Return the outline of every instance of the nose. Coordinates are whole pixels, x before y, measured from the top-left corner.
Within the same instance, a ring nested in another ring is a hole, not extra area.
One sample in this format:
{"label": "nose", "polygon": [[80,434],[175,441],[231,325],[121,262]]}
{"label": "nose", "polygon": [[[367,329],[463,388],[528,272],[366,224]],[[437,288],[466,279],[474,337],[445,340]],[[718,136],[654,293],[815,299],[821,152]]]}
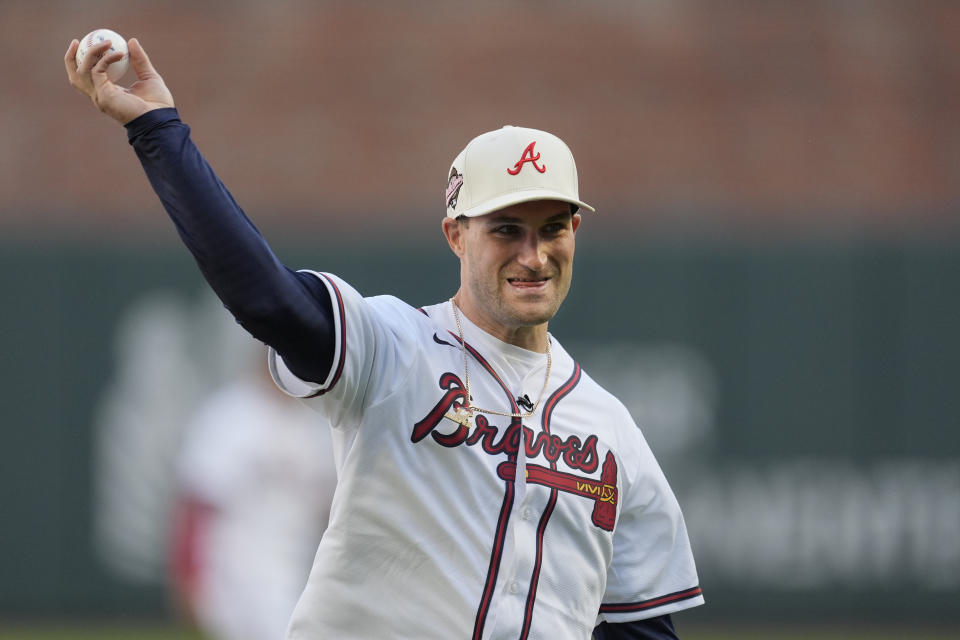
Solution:
{"label": "nose", "polygon": [[538,271],[546,266],[548,258],[545,250],[545,246],[538,233],[528,233],[523,240],[518,257],[518,262],[523,266],[533,271]]}

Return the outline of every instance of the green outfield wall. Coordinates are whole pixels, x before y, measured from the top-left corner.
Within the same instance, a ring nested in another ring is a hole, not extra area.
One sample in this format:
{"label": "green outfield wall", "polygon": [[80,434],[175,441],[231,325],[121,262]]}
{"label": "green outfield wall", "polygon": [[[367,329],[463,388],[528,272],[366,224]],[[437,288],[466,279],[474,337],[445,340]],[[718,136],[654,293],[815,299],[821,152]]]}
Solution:
{"label": "green outfield wall", "polygon": [[[703,621],[759,616],[763,619],[931,620],[960,623],[960,272],[960,245],[950,243],[745,245],[664,242],[627,248],[585,241],[579,249],[572,293],[551,329],[592,375],[613,390],[633,412],[676,490],[688,522],[708,605],[690,616]],[[101,246],[21,242],[0,243],[0,282],[4,296],[0,333],[3,349],[0,472],[0,615],[39,616],[161,613],[166,609],[162,548],[163,494],[169,467],[159,462],[146,480],[121,469],[128,435],[110,436],[135,423],[143,439],[129,448],[131,459],[151,453],[150,425],[174,422],[223,375],[223,353],[209,356],[218,314],[190,257],[179,246]],[[314,248],[290,242],[278,251],[290,266],[333,270],[366,295],[396,294],[415,305],[430,304],[450,296],[460,276],[446,248],[357,244]]]}

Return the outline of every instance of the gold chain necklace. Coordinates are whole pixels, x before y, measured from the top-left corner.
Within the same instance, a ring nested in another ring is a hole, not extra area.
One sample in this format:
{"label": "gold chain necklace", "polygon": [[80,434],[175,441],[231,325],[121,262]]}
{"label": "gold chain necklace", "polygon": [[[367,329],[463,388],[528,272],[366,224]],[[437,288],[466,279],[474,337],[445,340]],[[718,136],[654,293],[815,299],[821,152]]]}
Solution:
{"label": "gold chain necklace", "polygon": [[538,397],[531,410],[525,413],[509,413],[485,409],[472,405],[471,400],[470,384],[468,366],[468,356],[458,309],[456,302],[451,298],[450,300],[461,346],[464,365],[464,383],[466,395],[466,402],[462,405],[453,406],[453,411],[445,413],[446,417],[468,428],[473,427],[473,414],[477,412],[515,418],[527,419],[534,415],[544,395],[548,385],[552,366],[551,343],[548,335],[546,355],[547,359],[546,373],[543,386]]}

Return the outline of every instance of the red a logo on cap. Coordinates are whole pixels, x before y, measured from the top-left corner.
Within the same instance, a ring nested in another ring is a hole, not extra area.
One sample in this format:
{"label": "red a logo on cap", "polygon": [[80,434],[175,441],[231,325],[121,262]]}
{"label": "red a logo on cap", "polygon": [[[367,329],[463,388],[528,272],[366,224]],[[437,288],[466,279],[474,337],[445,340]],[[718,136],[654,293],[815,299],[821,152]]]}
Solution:
{"label": "red a logo on cap", "polygon": [[513,168],[508,168],[507,170],[510,175],[517,175],[523,167],[524,163],[529,162],[532,164],[535,169],[541,173],[545,173],[545,166],[537,164],[537,162],[542,155],[538,152],[534,155],[534,151],[535,141],[529,144],[525,149],[519,161],[514,164]]}

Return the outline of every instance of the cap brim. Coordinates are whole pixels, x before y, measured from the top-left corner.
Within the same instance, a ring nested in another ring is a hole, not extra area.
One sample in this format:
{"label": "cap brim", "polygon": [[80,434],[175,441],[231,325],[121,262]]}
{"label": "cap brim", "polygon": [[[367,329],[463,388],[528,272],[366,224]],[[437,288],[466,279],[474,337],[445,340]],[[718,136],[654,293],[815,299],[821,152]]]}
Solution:
{"label": "cap brim", "polygon": [[455,211],[453,216],[448,210],[448,217],[456,218],[460,216],[475,217],[485,215],[512,205],[539,200],[553,200],[568,203],[591,212],[595,212],[594,208],[582,201],[557,192],[541,189],[534,189],[511,192],[488,200],[470,209],[462,211]]}

